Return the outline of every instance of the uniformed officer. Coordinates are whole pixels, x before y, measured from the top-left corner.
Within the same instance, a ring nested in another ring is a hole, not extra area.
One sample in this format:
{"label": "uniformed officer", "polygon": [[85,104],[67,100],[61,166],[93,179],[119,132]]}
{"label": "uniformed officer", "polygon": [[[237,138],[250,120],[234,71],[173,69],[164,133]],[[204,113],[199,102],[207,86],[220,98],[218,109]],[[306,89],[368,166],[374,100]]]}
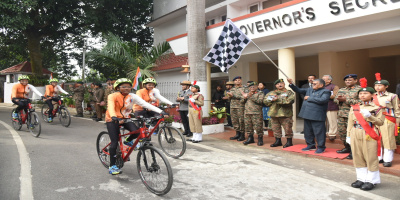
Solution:
{"label": "uniformed officer", "polygon": [[380,148],[377,141],[381,139],[379,135],[378,127],[384,124],[385,117],[382,113],[383,109],[373,103],[373,95],[375,92],[373,88],[367,87],[366,78],[360,79],[361,88],[358,93],[361,103],[352,105],[348,115],[347,137],[346,142],[351,144],[353,155],[353,162],[356,169],[357,180],[351,184],[352,187],[364,190],[369,190],[373,189],[375,185],[380,183],[380,181],[378,157],[380,153]]}
{"label": "uniformed officer", "polygon": [[224,91],[224,95],[223,100],[227,101],[226,102],[226,112],[230,115],[227,115],[227,120],[228,124],[225,126],[229,126],[233,127],[230,112],[231,114],[230,110],[231,108],[230,104],[231,106],[231,99],[229,95],[228,94],[234,85],[234,82],[230,81],[226,82],[226,90]]}
{"label": "uniformed officer", "polygon": [[180,92],[179,90],[176,101],[180,103],[179,108],[179,112],[181,117],[182,123],[184,127],[185,131],[182,135],[186,135],[186,137],[190,137],[193,136],[192,132],[190,131],[188,115],[189,96],[193,94],[192,93],[190,89],[191,83],[190,81],[182,81],[181,83],[182,89]]}
{"label": "uniformed officer", "polygon": [[108,78],[106,84],[107,82],[107,85],[105,89],[104,96],[104,100],[107,107],[108,104],[108,95],[109,95],[115,92],[113,86],[113,85],[115,81],[114,79]]}
{"label": "uniformed officer", "polygon": [[202,126],[202,107],[204,104],[204,96],[198,92],[200,92],[200,87],[194,83],[192,87],[191,88],[192,95],[189,96],[189,121],[190,129],[193,134],[193,138],[190,140],[194,143],[197,143],[202,141],[202,131],[203,133]]}
{"label": "uniformed officer", "polygon": [[242,85],[242,81],[241,76],[237,76],[232,80],[234,81],[235,85],[231,90],[231,91],[226,93],[231,97],[231,113],[232,123],[236,131],[236,135],[235,136],[230,138],[232,140],[244,141],[245,140],[244,131],[245,128],[244,123],[244,102],[241,102],[244,93],[248,93]]}
{"label": "uniformed officer", "polygon": [[360,102],[358,98],[358,92],[361,88],[360,86],[356,84],[358,80],[356,74],[349,74],[344,77],[344,80],[346,85],[347,86],[340,89],[339,90],[334,99],[334,102],[339,106],[338,117],[338,132],[341,140],[344,144],[345,148],[341,149],[343,150],[338,150],[337,153],[350,153],[348,157],[345,158],[350,159],[352,159],[351,148],[349,144],[345,142],[346,138],[346,130],[348,118],[348,114],[351,106]]}
{"label": "uniformed officer", "polygon": [[82,102],[84,101],[84,97],[85,89],[82,82],[79,81],[78,83],[77,81],[74,87],[71,85],[69,86],[73,94],[73,97],[75,101],[75,106],[77,114],[75,117],[83,117],[83,113]]}
{"label": "uniformed officer", "polygon": [[246,145],[255,142],[253,136],[255,131],[257,133],[258,137],[258,141],[257,145],[262,147],[263,143],[263,134],[264,136],[263,127],[263,117],[262,108],[264,96],[264,93],[261,91],[257,91],[257,84],[256,82],[252,82],[248,85],[249,89],[249,92],[244,94],[242,101],[246,102],[245,103],[245,114],[244,118],[245,122],[245,130],[248,135],[248,139],[242,144]]}
{"label": "uniformed officer", "polygon": [[92,118],[97,118],[97,112],[96,114],[95,104],[96,100],[94,95],[97,89],[96,87],[95,89],[95,83],[91,83],[90,88],[88,91],[89,93],[89,98],[90,104],[89,102],[92,112],[93,110],[93,116],[90,117]]}
{"label": "uniformed officer", "polygon": [[383,156],[379,157],[380,162],[383,162],[383,167],[391,167],[393,159],[393,155],[396,148],[397,148],[395,136],[397,136],[397,126],[396,119],[400,117],[399,100],[397,95],[393,93],[388,92],[387,89],[389,86],[389,82],[386,80],[381,80],[380,73],[376,73],[376,77],[375,88],[376,92],[374,95],[374,104],[381,107],[383,110],[383,114],[386,118],[383,125],[379,127],[382,138],[382,143],[384,151],[383,152]]}
{"label": "uniformed officer", "polygon": [[272,91],[265,95],[264,100],[264,104],[270,107],[268,114],[271,118],[271,127],[274,133],[275,138],[275,142],[269,146],[273,147],[282,146],[282,140],[281,142],[282,132],[282,126],[285,131],[285,135],[287,139],[287,143],[282,147],[285,148],[293,145],[292,140],[293,136],[293,132],[292,128],[293,124],[293,104],[295,100],[295,94],[293,91],[285,89],[285,83],[283,79],[277,79],[274,83],[276,90]]}

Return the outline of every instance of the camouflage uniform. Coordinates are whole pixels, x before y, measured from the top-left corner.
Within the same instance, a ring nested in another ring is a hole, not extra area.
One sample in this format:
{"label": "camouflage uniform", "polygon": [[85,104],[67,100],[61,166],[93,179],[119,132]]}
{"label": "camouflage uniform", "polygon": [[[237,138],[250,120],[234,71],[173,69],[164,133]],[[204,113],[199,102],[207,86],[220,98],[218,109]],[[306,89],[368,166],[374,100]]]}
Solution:
{"label": "camouflage uniform", "polygon": [[[340,137],[341,140],[345,143],[347,133],[346,132],[347,130],[348,116],[351,106],[355,104],[360,103],[360,101],[358,97],[358,91],[362,88],[358,85],[353,86],[349,88],[349,87],[340,88],[334,99],[334,101],[338,106],[339,104],[338,119],[338,133]],[[339,102],[337,99],[338,96],[341,96],[339,95],[347,97],[345,102]]]}
{"label": "camouflage uniform", "polygon": [[231,97],[226,93],[232,91],[230,90],[225,90],[224,92],[224,96],[228,98],[229,99],[224,100],[226,101],[226,111],[229,115],[227,117],[228,125],[231,126],[232,126],[231,112]]}
{"label": "camouflage uniform", "polygon": [[252,96],[242,100],[245,104],[245,117],[244,115],[245,127],[246,133],[248,133],[248,135],[253,135],[255,130],[258,136],[262,136],[264,134],[263,131],[263,127],[262,106],[264,97],[264,93],[261,91],[257,91],[257,92],[252,95]]}
{"label": "camouflage uniform", "polygon": [[[271,118],[271,127],[274,133],[275,138],[282,138],[282,126],[285,131],[285,135],[288,139],[293,137],[293,129],[292,131],[293,121],[292,117],[293,115],[293,108],[292,104],[294,103],[295,99],[295,94],[293,91],[284,89],[286,90],[281,91],[277,90],[272,91],[265,95],[264,100],[265,105],[270,107],[268,114]],[[275,96],[275,95],[279,98],[275,101],[271,101],[268,97],[271,96]]]}
{"label": "camouflage uniform", "polygon": [[106,88],[104,94],[104,100],[106,104],[107,107],[108,104],[108,95],[109,95],[115,92],[114,90],[107,87]]}
{"label": "camouflage uniform", "polygon": [[248,92],[244,87],[240,86],[241,87],[236,86],[231,89],[232,95],[231,102],[231,116],[233,125],[235,130],[240,132],[244,132],[244,103],[245,102],[241,101],[243,97],[243,94]]}
{"label": "camouflage uniform", "polygon": [[83,112],[82,103],[84,99],[84,97],[85,89],[83,85],[80,86],[76,88],[72,88],[71,90],[74,95],[73,96],[75,103],[76,111],[78,115],[83,115]]}

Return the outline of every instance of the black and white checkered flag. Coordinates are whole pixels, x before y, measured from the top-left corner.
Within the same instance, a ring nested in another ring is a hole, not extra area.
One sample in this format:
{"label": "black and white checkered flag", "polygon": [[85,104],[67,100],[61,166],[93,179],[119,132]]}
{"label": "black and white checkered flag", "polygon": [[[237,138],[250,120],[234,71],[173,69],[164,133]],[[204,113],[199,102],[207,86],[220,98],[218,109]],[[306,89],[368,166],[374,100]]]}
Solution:
{"label": "black and white checkered flag", "polygon": [[228,73],[228,69],[237,62],[243,50],[251,41],[241,30],[234,25],[232,21],[228,19],[225,24],[221,33],[218,39],[215,44],[208,53],[203,59],[204,60],[215,65],[219,66],[222,72]]}

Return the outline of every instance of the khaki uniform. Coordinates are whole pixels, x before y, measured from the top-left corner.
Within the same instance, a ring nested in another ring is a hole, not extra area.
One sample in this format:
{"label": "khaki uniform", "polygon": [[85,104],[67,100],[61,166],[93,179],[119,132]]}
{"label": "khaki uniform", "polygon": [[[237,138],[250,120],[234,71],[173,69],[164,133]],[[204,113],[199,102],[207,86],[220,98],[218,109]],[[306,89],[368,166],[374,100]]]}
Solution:
{"label": "khaki uniform", "polygon": [[[383,109],[384,115],[389,117],[400,118],[400,110],[398,106],[399,104],[399,99],[397,95],[396,94],[385,91],[386,92],[379,94],[377,91],[376,96],[382,109]],[[389,149],[394,150],[397,148],[396,143],[395,134],[394,134],[396,130],[396,124],[390,121],[388,120],[390,119],[385,119],[383,125],[379,127],[382,137],[382,145],[384,149]]]}
{"label": "khaki uniform", "polygon": [[84,101],[84,97],[85,89],[83,85],[80,86],[76,88],[72,88],[71,90],[73,94],[73,97],[75,101],[75,105],[77,114],[83,114],[83,110],[82,103]]}
{"label": "khaki uniform", "polygon": [[108,95],[109,95],[115,92],[111,87],[111,89],[107,87],[106,88],[104,91],[104,100],[106,104],[107,107],[108,104]]}
{"label": "khaki uniform", "polygon": [[[202,110],[198,111],[196,110],[192,107],[190,101],[189,103],[189,124],[191,132],[196,133],[201,133],[203,132],[202,127]],[[196,93],[192,95],[191,98],[195,99],[194,105],[195,104],[199,107],[203,106],[204,104],[204,97],[200,93]],[[200,113],[200,120],[199,117],[199,111]]]}
{"label": "khaki uniform", "polygon": [[[334,99],[334,101],[338,106],[339,104],[338,119],[338,133],[342,141],[345,142],[346,138],[346,131],[348,119],[348,114],[352,105],[354,105],[358,103],[360,103],[360,101],[358,97],[358,91],[362,88],[358,85],[356,85],[352,87],[346,87],[339,89],[339,90]],[[339,102],[337,99],[338,96],[341,96],[339,95],[347,97],[345,102]]]}
{"label": "khaki uniform", "polygon": [[253,135],[256,131],[257,135],[262,136],[264,134],[263,131],[263,127],[262,106],[264,97],[264,93],[262,91],[258,91],[246,99],[241,100],[245,102],[245,114],[244,118],[245,124],[245,130],[249,135]]}
{"label": "khaki uniform", "polygon": [[[286,90],[281,91],[277,90],[272,91],[266,94],[264,98],[264,104],[270,107],[268,114],[271,118],[271,127],[273,131],[276,138],[282,138],[282,126],[285,131],[285,135],[288,139],[293,137],[293,129],[292,131],[293,121],[292,117],[293,115],[293,104],[295,100],[295,94],[293,91],[284,89]],[[279,98],[275,101],[271,101],[270,98],[275,95]]]}
{"label": "khaki uniform", "polygon": [[231,110],[230,110],[233,127],[236,131],[240,132],[244,132],[245,127],[244,124],[244,109],[245,105],[243,101],[242,102],[243,96],[243,94],[248,92],[245,88],[241,86],[241,87],[236,86],[231,89],[232,96],[233,95],[231,98],[231,102],[230,107],[231,105]]}
{"label": "khaki uniform", "polygon": [[[347,137],[350,137],[351,144],[353,157],[353,163],[356,168],[363,168],[367,167],[369,172],[374,172],[379,170],[377,152],[377,141],[371,138],[360,125],[353,112],[353,108],[351,108],[349,112],[348,116]],[[382,126],[386,117],[382,114],[382,110],[377,106],[373,103],[371,101],[368,105],[361,104],[359,109],[366,109],[371,112],[371,116],[367,118],[363,117],[374,129],[377,134],[379,133],[377,126]]]}
{"label": "khaki uniform", "polygon": [[102,118],[103,108],[97,103],[102,103],[100,102],[104,101],[104,90],[105,89],[99,88],[95,90],[93,94],[95,100],[95,104],[96,114],[98,119]]}

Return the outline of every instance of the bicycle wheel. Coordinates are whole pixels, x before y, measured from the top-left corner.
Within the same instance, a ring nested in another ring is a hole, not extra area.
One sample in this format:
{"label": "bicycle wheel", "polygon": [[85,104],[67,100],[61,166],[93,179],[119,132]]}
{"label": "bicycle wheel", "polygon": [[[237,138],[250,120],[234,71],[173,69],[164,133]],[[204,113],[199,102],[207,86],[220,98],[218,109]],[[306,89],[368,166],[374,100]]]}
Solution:
{"label": "bicycle wheel", "polygon": [[186,149],[186,141],[184,137],[181,132],[177,129],[173,127],[162,127],[159,132],[158,135],[158,140],[161,148],[164,153],[168,156],[174,158],[178,158],[182,156],[185,153]]}
{"label": "bicycle wheel", "polygon": [[[108,169],[110,165],[110,161],[109,146],[111,142],[108,132],[104,131],[100,133],[97,138],[96,145],[97,153],[101,162],[105,168],[106,167]],[[121,153],[119,145],[118,144],[117,150],[117,154],[116,152],[117,157],[116,164],[120,169],[123,167],[124,163],[122,157],[122,153]]]}
{"label": "bicycle wheel", "polygon": [[34,137],[39,137],[39,136],[41,132],[41,125],[40,121],[39,116],[36,112],[31,112],[30,114],[30,118],[28,124],[28,128],[31,133]]}
{"label": "bicycle wheel", "polygon": [[161,151],[152,146],[143,146],[139,151],[137,155],[137,167],[138,173],[143,183],[146,187],[149,190],[153,193],[157,195],[162,195],[167,194],[170,190],[172,186],[173,182],[173,176],[171,167],[165,155],[162,154]]}
{"label": "bicycle wheel", "polygon": [[48,122],[48,117],[49,105],[48,107],[47,103],[44,103],[41,109],[41,111],[42,119],[46,122]]}
{"label": "bicycle wheel", "polygon": [[64,107],[60,107],[59,114],[59,118],[60,122],[64,127],[68,127],[70,125],[71,121],[71,117],[69,112],[68,109]]}
{"label": "bicycle wheel", "polygon": [[12,115],[15,111],[17,109],[13,109],[11,113],[12,124],[14,129],[16,130],[20,130],[22,127],[21,119],[19,118],[14,120]]}

